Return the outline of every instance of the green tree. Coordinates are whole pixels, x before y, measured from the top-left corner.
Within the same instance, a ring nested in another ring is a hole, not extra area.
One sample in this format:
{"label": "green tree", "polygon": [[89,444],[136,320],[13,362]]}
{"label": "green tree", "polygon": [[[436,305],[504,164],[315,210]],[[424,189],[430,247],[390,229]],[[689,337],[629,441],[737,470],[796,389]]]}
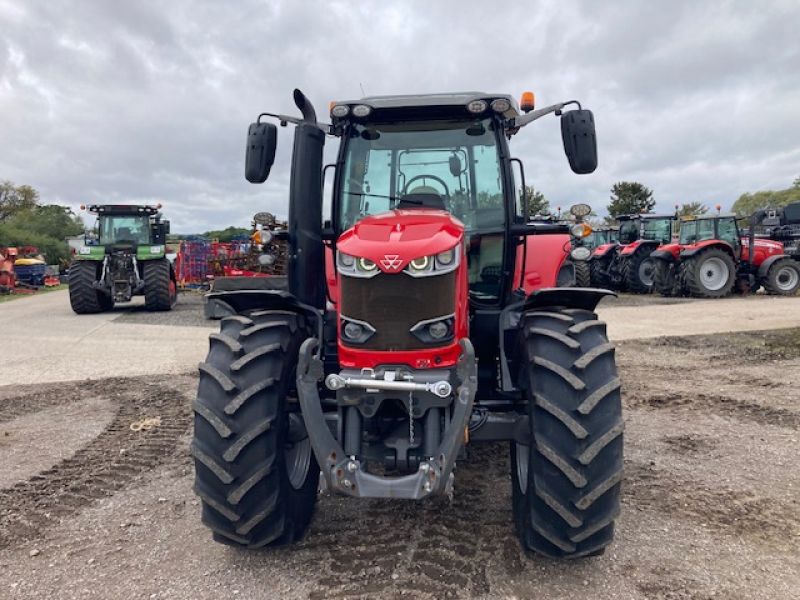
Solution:
{"label": "green tree", "polygon": [[680,217],[687,216],[691,216],[702,215],[707,213],[709,209],[704,203],[700,202],[689,202],[682,204],[678,209],[676,214]]}
{"label": "green tree", "polygon": [[527,202],[529,216],[540,215],[545,215],[550,213],[550,209],[549,202],[541,191],[537,190],[532,186],[525,186],[524,190],[520,190],[520,193]]}
{"label": "green tree", "polygon": [[611,189],[611,193],[610,202],[607,208],[609,214],[612,219],[620,215],[631,214],[649,213],[653,210],[655,203],[652,190],[638,182],[630,182],[622,181],[614,184]]}
{"label": "green tree", "polygon": [[4,222],[17,213],[26,210],[31,209],[37,205],[39,198],[39,194],[33,187],[26,185],[16,186],[8,180],[0,182],[0,222]]}
{"label": "green tree", "polygon": [[202,234],[203,237],[213,240],[215,239],[221,242],[229,242],[236,238],[247,238],[251,234],[250,229],[232,226],[230,226],[224,229],[208,231]]}
{"label": "green tree", "polygon": [[733,205],[733,210],[739,217],[747,217],[759,209],[772,208],[779,208],[791,203],[800,201],[800,177],[794,182],[792,187],[786,189],[774,191],[761,191],[753,193],[745,193],[740,196]]}

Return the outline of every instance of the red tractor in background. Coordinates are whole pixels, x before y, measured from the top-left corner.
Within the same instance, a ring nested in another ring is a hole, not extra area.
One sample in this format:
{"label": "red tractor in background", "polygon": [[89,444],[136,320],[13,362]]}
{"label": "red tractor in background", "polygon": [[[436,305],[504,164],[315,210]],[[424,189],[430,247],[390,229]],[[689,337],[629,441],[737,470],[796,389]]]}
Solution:
{"label": "red tractor in background", "polygon": [[590,264],[592,285],[637,293],[648,293],[652,291],[654,283],[654,271],[655,264],[649,256],[657,248],[672,241],[672,229],[676,216],[670,215],[639,214],[641,215],[622,215],[616,218],[619,222],[618,241],[599,245],[593,250]]}
{"label": "red tractor in background", "polygon": [[715,215],[694,217],[682,221],[678,242],[663,246],[650,255],[656,265],[655,276],[655,288],[663,295],[688,295],[701,298],[720,298],[728,295],[735,289],[742,292],[756,291],[762,285],[768,294],[783,295],[794,295],[800,287],[800,262],[787,255],[782,242],[756,237],[755,230],[767,212],[759,211],[751,217],[750,229],[747,236],[741,235],[735,215]]}
{"label": "red tractor in background", "polygon": [[[237,313],[222,319],[220,333],[211,335],[208,358],[201,364],[192,447],[203,521],[219,542],[252,549],[289,543],[301,537],[311,522],[321,476],[329,492],[346,496],[415,500],[453,494],[456,460],[467,459],[467,448],[489,440],[509,440],[514,521],[523,547],[549,556],[572,558],[601,554],[612,539],[622,476],[622,422],[620,392],[613,347],[593,309],[608,290],[555,286],[570,244],[567,224],[529,221],[522,164],[511,155],[507,141],[532,122],[552,113],[560,116],[564,150],[574,173],[592,173],[597,164],[594,116],[573,100],[534,110],[532,94],[523,96],[521,110],[509,95],[476,93],[381,96],[331,103],[331,124],[319,123],[313,106],[298,89],[293,95],[302,118],[264,113],[249,127],[245,174],[249,182],[265,182],[275,159],[277,127],[264,118],[295,124],[289,200],[287,286],[284,290],[213,291]],[[327,135],[340,140],[337,162],[323,167],[323,146]],[[323,217],[323,173],[333,170],[332,211]]]}

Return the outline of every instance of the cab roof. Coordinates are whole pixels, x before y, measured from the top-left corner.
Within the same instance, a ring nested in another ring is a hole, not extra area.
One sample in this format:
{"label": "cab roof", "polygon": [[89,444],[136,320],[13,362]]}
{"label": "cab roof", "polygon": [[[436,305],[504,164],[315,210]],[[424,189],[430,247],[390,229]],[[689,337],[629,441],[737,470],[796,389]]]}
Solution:
{"label": "cab roof", "polygon": [[[377,113],[387,111],[398,112],[409,111],[415,113],[421,113],[427,111],[434,113],[459,112],[460,107],[464,109],[464,114],[473,117],[481,116],[469,113],[465,107],[474,100],[484,100],[488,104],[497,99],[505,99],[509,101],[510,108],[502,114],[506,118],[513,118],[520,115],[518,104],[514,98],[507,94],[495,94],[473,91],[466,92],[398,95],[367,96],[357,100],[335,101],[336,105],[348,105],[352,107],[356,105],[368,105]],[[486,114],[492,111],[487,110]]]}
{"label": "cab roof", "polygon": [[628,215],[620,215],[616,217],[618,221],[626,221],[639,219],[644,220],[669,219],[674,219],[677,217],[673,214],[630,214]]}
{"label": "cab roof", "polygon": [[109,204],[105,205],[95,204],[87,207],[88,211],[95,214],[130,215],[152,215],[157,214],[160,210],[160,205],[115,205]]}

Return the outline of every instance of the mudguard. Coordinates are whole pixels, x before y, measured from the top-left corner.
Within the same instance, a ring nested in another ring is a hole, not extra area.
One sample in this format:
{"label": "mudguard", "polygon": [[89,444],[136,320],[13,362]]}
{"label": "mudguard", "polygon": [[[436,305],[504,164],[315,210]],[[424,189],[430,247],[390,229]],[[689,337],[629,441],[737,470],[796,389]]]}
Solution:
{"label": "mudguard", "polygon": [[657,249],[650,254],[650,258],[659,260],[663,260],[667,262],[674,262],[675,258],[672,253],[666,250],[661,249]]}
{"label": "mudguard", "polygon": [[205,313],[207,318],[219,318],[258,309],[269,310],[290,311],[306,315],[316,324],[322,340],[321,332],[324,321],[324,314],[320,311],[313,307],[302,303],[292,294],[284,290],[267,290],[242,289],[226,291],[212,291],[205,296],[206,308]]}
{"label": "mudguard", "polygon": [[528,296],[521,307],[521,311],[550,306],[563,306],[569,308],[576,308],[594,311],[601,300],[607,296],[617,297],[616,293],[610,290],[595,288],[557,287],[537,290]]}
{"label": "mudguard", "polygon": [[775,255],[771,256],[765,260],[759,265],[758,270],[758,276],[761,278],[766,277],[769,270],[774,263],[779,260],[785,258],[790,258],[788,255],[782,254],[780,255]]}
{"label": "mudguard", "polygon": [[650,240],[645,240],[641,239],[626,245],[622,249],[620,253],[623,256],[629,256],[633,254],[638,250],[643,247],[651,246],[655,248],[658,247],[659,243],[658,241]]}
{"label": "mudguard", "polygon": [[617,248],[620,245],[616,243],[610,243],[606,244],[603,244],[595,248],[589,260],[603,258],[609,254],[613,250]]}
{"label": "mudguard", "polygon": [[695,245],[687,247],[681,250],[680,255],[681,259],[689,258],[708,248],[714,247],[722,249],[735,257],[734,249],[730,243],[719,240],[706,240]]}

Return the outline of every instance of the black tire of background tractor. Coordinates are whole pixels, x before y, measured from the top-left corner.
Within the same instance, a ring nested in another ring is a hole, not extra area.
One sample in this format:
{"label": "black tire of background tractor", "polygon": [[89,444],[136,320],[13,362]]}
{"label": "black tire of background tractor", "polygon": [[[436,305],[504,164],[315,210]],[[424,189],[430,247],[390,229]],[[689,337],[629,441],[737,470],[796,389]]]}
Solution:
{"label": "black tire of background tractor", "polygon": [[[726,252],[718,248],[709,248],[683,261],[681,270],[683,282],[683,287],[692,297],[707,298],[722,298],[731,294],[736,278],[736,270],[733,258]],[[729,275],[725,284],[717,289],[710,289],[703,284],[702,277],[702,270],[709,260],[719,260],[727,267]]]}
{"label": "black tire of background tractor", "polygon": [[585,260],[577,260],[573,262],[575,270],[575,283],[577,287],[591,287],[591,275],[589,262]]}
{"label": "black tire of background tractor", "polygon": [[113,300],[96,289],[94,285],[98,278],[101,263],[94,261],[76,261],[69,267],[68,279],[70,303],[73,311],[78,314],[87,314],[98,313],[113,307]]}
{"label": "black tire of background tractor", "polygon": [[511,444],[513,512],[517,531],[524,547],[544,555],[559,558],[575,558],[602,554],[613,538],[614,522],[620,511],[620,484],[623,472],[623,425],[619,378],[616,369],[613,346],[608,342],[604,325],[593,312],[576,309],[548,308],[528,312],[524,315],[521,332],[521,348],[524,364],[520,385],[526,388],[533,443],[529,446]]}
{"label": "black tire of background tractor", "polygon": [[680,292],[676,276],[676,267],[674,263],[664,260],[656,259],[654,269],[654,290],[662,296],[667,297],[678,295]]}
{"label": "black tire of background tractor", "polygon": [[605,258],[596,258],[589,261],[590,277],[591,286],[597,288],[606,289],[610,289],[610,280],[607,273],[610,260],[604,257]]}
{"label": "black tire of background tractor", "polygon": [[791,296],[795,295],[800,287],[800,263],[794,259],[788,258],[783,258],[775,261],[768,270],[767,275],[761,282],[767,293],[773,295],[778,295]]}
{"label": "black tire of background tractor", "polygon": [[307,336],[301,317],[294,313],[277,311],[254,311],[247,316],[237,315],[221,320],[221,334],[212,334],[207,361],[201,364],[197,399],[194,403],[194,437],[191,450],[195,460],[195,490],[202,502],[202,521],[213,531],[215,541],[241,547],[254,548],[289,543],[302,537],[313,515],[319,481],[319,468],[308,443],[308,471],[295,488],[290,481],[286,461],[290,430],[287,397],[292,388],[299,346]]}
{"label": "black tire of background tractor", "polygon": [[171,310],[176,301],[176,296],[174,282],[171,276],[171,267],[169,261],[165,258],[146,261],[143,262],[143,277],[145,284],[145,308],[150,311],[164,311]]}
{"label": "black tire of background tractor", "polygon": [[626,289],[632,293],[645,294],[651,293],[653,289],[653,285],[648,285],[640,276],[640,268],[644,262],[648,260],[652,261],[649,256],[652,250],[649,248],[640,248],[631,255],[627,257],[621,264],[621,275]]}

